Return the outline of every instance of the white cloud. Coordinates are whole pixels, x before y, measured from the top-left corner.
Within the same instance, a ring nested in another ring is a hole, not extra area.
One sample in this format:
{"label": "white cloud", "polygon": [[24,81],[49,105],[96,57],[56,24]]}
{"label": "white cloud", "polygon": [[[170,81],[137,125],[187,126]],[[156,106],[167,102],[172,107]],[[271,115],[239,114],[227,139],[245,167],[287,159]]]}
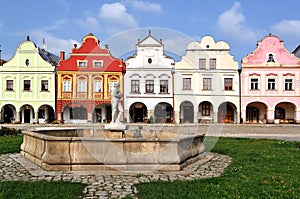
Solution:
{"label": "white cloud", "polygon": [[99,8],[99,12],[96,14],[90,11],[83,12],[83,17],[79,19],[74,19],[74,23],[85,29],[86,29],[90,32],[97,33],[105,33],[109,35],[113,35],[122,31],[130,29],[137,28],[138,24],[134,16],[129,13],[125,4],[121,2],[117,2],[113,3],[108,3],[104,4]]}
{"label": "white cloud", "polygon": [[114,25],[124,26],[128,28],[133,28],[138,26],[138,25],[134,17],[128,13],[126,7],[122,3],[116,2],[118,3],[107,4],[103,4],[100,9],[100,15],[99,13],[100,18],[106,20],[107,22],[111,22],[115,24]]}
{"label": "white cloud", "polygon": [[124,1],[124,3],[128,3],[132,8],[139,11],[157,13],[161,13],[163,10],[161,5],[156,3],[152,3],[147,1],[131,0],[127,0],[129,1]]}
{"label": "white cloud", "polygon": [[280,36],[289,37],[293,37],[299,39],[300,39],[300,31],[299,33],[300,27],[300,20],[283,20],[278,23],[277,23],[272,26],[271,27],[272,32],[276,33],[274,34],[279,34]]}
{"label": "white cloud", "polygon": [[233,6],[228,10],[227,10],[220,15],[219,15],[217,24],[217,28],[221,31],[221,33],[228,37],[244,41],[253,41],[257,39],[258,35],[259,34],[250,29],[252,28],[247,27],[246,23],[246,19],[244,15],[242,14],[242,10],[241,3],[237,2],[235,2]]}
{"label": "white cloud", "polygon": [[32,41],[36,43],[38,46],[42,47],[42,43],[43,39],[45,39],[45,43],[47,47],[46,50],[54,54],[59,55],[60,51],[64,51],[68,53],[70,52],[73,47],[74,43],[79,44],[82,42],[79,42],[73,39],[62,39],[55,36],[49,33],[43,31],[35,30],[31,32]]}
{"label": "white cloud", "polygon": [[97,33],[101,31],[101,27],[99,23],[98,18],[94,17],[91,12],[85,12],[84,14],[84,18],[82,19],[78,19],[74,20],[75,23],[82,27],[86,29],[90,32]]}

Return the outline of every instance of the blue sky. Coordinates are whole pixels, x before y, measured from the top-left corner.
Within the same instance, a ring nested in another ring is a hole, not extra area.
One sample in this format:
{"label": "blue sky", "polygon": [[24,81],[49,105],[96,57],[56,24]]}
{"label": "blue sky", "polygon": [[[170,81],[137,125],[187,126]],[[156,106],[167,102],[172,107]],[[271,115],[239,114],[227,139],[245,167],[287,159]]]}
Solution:
{"label": "blue sky", "polygon": [[300,43],[300,29],[299,2],[295,0],[278,1],[270,0],[242,0],[238,1],[226,0],[190,0],[186,1],[142,0],[89,0],[85,1],[75,0],[53,0],[49,1],[33,0],[11,0],[1,4],[0,25],[0,42],[2,53],[2,58],[8,60],[13,56],[17,47],[28,35],[38,46],[42,46],[44,37],[47,50],[58,55],[61,50],[70,53],[74,43],[80,44],[83,36],[92,33],[98,37],[101,45],[108,44],[113,55],[117,57],[123,57],[133,51],[138,38],[142,39],[148,35],[148,29],[152,29],[151,34],[158,39],[162,39],[166,50],[177,55],[184,55],[187,43],[194,40],[198,41],[205,35],[213,36],[216,41],[225,40],[230,46],[234,59],[240,63],[241,59],[254,50],[257,42],[270,33],[279,36],[285,43],[285,47],[292,52]]}

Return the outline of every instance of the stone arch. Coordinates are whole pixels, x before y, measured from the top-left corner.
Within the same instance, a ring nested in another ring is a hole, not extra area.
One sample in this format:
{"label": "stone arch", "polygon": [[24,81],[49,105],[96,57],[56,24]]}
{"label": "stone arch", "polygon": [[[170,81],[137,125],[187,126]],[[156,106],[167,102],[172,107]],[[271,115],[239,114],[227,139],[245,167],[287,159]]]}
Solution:
{"label": "stone arch", "polygon": [[52,123],[55,119],[55,112],[53,107],[49,105],[45,104],[43,105],[41,105],[38,109],[38,122],[41,123]]}
{"label": "stone arch", "polygon": [[157,123],[171,123],[172,121],[173,108],[172,107],[169,103],[163,102],[161,102],[157,104],[154,109],[154,122]]}
{"label": "stone arch", "polygon": [[281,102],[277,104],[276,103],[274,114],[274,120],[279,120],[275,123],[279,122],[280,123],[294,123],[296,119],[295,117],[296,115],[296,105],[290,102]]}
{"label": "stone arch", "polygon": [[180,104],[180,123],[193,123],[194,121],[194,106],[192,102],[188,101],[185,101]]}
{"label": "stone arch", "polygon": [[130,121],[131,122],[135,123],[139,122],[143,122],[146,117],[147,119],[147,107],[144,103],[140,102],[136,102],[132,104],[129,109]]}
{"label": "stone arch", "polygon": [[16,117],[16,109],[14,105],[10,104],[7,104],[3,106],[1,110],[2,116],[1,114],[2,118],[1,123],[13,123],[15,121]]}
{"label": "stone arch", "polygon": [[97,104],[93,109],[93,122],[96,123],[102,123],[111,122],[112,117],[111,114],[111,104],[107,103],[103,103],[101,104]]}
{"label": "stone arch", "polygon": [[233,123],[237,122],[237,108],[234,103],[228,102],[223,102],[218,108],[218,122],[221,123]]}
{"label": "stone arch", "polygon": [[34,116],[35,118],[34,112],[34,108],[29,104],[25,104],[20,107],[20,119],[21,123],[33,123],[34,121]]}
{"label": "stone arch", "polygon": [[212,122],[214,117],[213,104],[211,102],[207,101],[204,101],[200,103],[198,107],[198,119],[199,123],[210,123]]}
{"label": "stone arch", "polygon": [[87,108],[84,104],[77,102],[73,102],[71,103],[65,104],[63,108],[63,117],[64,123],[86,123],[87,121],[87,117],[88,117],[87,113]]}
{"label": "stone arch", "polygon": [[265,103],[257,101],[258,102],[252,102],[248,104],[247,103],[246,110],[246,118],[245,123],[263,123],[267,118],[267,105]]}

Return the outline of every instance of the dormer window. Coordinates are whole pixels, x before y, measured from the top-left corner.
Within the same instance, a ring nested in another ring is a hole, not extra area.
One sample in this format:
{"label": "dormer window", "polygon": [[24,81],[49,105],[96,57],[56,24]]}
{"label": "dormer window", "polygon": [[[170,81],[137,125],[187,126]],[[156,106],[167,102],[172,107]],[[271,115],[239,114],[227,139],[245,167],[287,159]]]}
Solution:
{"label": "dormer window", "polygon": [[275,62],[273,54],[269,54],[268,59],[267,63],[268,62]]}
{"label": "dormer window", "polygon": [[77,66],[80,68],[86,68],[87,66],[87,61],[85,60],[78,60],[77,62]]}
{"label": "dormer window", "polygon": [[93,61],[93,67],[96,68],[102,68],[103,66],[103,61],[101,60],[99,61]]}

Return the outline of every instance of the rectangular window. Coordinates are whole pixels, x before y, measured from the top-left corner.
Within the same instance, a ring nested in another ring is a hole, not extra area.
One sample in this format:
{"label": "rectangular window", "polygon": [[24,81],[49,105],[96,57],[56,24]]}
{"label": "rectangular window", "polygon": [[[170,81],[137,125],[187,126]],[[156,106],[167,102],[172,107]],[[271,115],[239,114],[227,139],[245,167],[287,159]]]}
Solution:
{"label": "rectangular window", "polygon": [[64,80],[63,83],[63,92],[71,92],[71,81],[69,80]]}
{"label": "rectangular window", "polygon": [[146,88],[145,92],[148,93],[154,93],[154,80],[146,80]]}
{"label": "rectangular window", "polygon": [[97,81],[99,80],[95,81],[94,82],[94,92],[102,92],[102,81]]}
{"label": "rectangular window", "polygon": [[79,68],[83,68],[87,67],[87,61],[78,61],[77,63]]}
{"label": "rectangular window", "polygon": [[210,104],[209,103],[206,103],[202,104],[202,116],[210,116]]}
{"label": "rectangular window", "polygon": [[119,83],[116,81],[110,81],[110,82],[109,86],[110,84],[109,92],[112,92],[115,87],[115,84]]}
{"label": "rectangular window", "polygon": [[285,90],[293,90],[293,79],[285,79]]}
{"label": "rectangular window", "polygon": [[6,90],[8,91],[12,91],[13,89],[13,80],[6,80]]}
{"label": "rectangular window", "polygon": [[41,80],[41,91],[48,91],[48,80]]}
{"label": "rectangular window", "polygon": [[86,92],[87,88],[86,90],[86,81],[84,80],[79,80],[78,83],[78,92]]}
{"label": "rectangular window", "polygon": [[191,90],[191,78],[183,78],[183,90]]}
{"label": "rectangular window", "polygon": [[160,80],[160,93],[168,93],[168,80]]}
{"label": "rectangular window", "polygon": [[26,91],[30,91],[31,89],[31,80],[24,80],[23,86],[23,90]]}
{"label": "rectangular window", "polygon": [[224,90],[232,90],[233,87],[232,86],[233,79],[231,78],[226,78],[224,79],[224,83],[225,87]]}
{"label": "rectangular window", "polygon": [[211,90],[211,78],[203,78],[203,90]]}
{"label": "rectangular window", "polygon": [[199,69],[205,69],[206,67],[206,59],[204,58],[200,58],[199,61]]}
{"label": "rectangular window", "polygon": [[210,69],[216,69],[216,58],[211,58],[210,61]]}
{"label": "rectangular window", "polygon": [[252,78],[250,83],[251,85],[251,90],[258,90],[258,78]]}
{"label": "rectangular window", "polygon": [[131,93],[140,93],[140,84],[139,80],[131,80]]}
{"label": "rectangular window", "polygon": [[103,61],[94,61],[93,63],[93,67],[96,68],[102,68],[103,66]]}
{"label": "rectangular window", "polygon": [[268,90],[275,90],[276,89],[275,86],[275,82],[276,84],[275,79],[271,78],[272,79],[268,79]]}

